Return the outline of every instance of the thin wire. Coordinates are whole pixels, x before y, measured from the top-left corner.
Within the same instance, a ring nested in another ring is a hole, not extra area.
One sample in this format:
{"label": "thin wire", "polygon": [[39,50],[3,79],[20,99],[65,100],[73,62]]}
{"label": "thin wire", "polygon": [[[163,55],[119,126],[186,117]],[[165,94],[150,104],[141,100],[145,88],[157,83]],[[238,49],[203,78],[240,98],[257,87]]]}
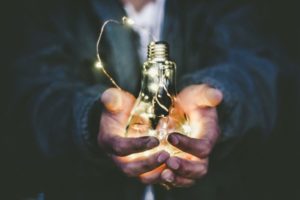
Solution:
{"label": "thin wire", "polygon": [[110,23],[122,24],[119,21],[111,19],[110,19],[106,21],[102,24],[101,30],[98,37],[96,45],[96,53],[98,61],[101,65],[101,69],[103,72],[109,79],[114,86],[121,90],[121,88],[116,82],[109,74],[104,67],[100,57],[100,53],[99,48],[100,43],[104,30],[105,26]]}
{"label": "thin wire", "polygon": [[115,87],[121,90],[121,88],[107,71],[103,65],[102,61],[100,57],[100,42],[102,38],[102,36],[104,32],[105,27],[110,23],[114,23],[120,25],[127,25],[133,27],[138,27],[142,29],[140,30],[147,32],[151,36],[152,40],[157,41],[156,38],[151,31],[148,30],[144,27],[136,24],[132,24],[126,23],[131,18],[127,18],[125,15],[122,19],[122,22],[112,19],[106,20],[103,24],[100,31],[97,41],[96,46],[96,54],[100,67],[102,71],[105,75]]}

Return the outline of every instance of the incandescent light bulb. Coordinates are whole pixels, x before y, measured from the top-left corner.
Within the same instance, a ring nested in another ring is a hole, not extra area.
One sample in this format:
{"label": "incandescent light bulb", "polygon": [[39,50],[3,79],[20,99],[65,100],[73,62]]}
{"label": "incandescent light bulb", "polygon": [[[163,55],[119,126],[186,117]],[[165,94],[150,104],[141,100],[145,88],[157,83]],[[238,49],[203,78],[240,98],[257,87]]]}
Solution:
{"label": "incandescent light bulb", "polygon": [[127,124],[125,136],[128,137],[155,136],[160,140],[160,145],[157,150],[163,149],[174,155],[179,150],[172,146],[167,141],[167,137],[170,132],[179,132],[183,134],[189,135],[190,131],[187,118],[185,114],[180,112],[172,113],[174,110],[174,105],[176,101],[176,90],[175,86],[176,72],[176,64],[172,61],[169,60],[169,50],[167,42],[151,42],[148,46],[148,59],[143,65],[142,73],[141,90],[134,106]]}

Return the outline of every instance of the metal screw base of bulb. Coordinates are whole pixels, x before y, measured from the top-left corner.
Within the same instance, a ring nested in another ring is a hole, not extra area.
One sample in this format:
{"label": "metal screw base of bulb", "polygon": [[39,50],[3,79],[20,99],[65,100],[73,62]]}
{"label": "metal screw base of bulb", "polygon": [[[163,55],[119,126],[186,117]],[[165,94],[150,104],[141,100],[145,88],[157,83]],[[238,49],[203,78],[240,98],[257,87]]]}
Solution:
{"label": "metal screw base of bulb", "polygon": [[148,60],[159,60],[164,61],[169,60],[169,47],[167,43],[165,42],[151,42],[148,46]]}

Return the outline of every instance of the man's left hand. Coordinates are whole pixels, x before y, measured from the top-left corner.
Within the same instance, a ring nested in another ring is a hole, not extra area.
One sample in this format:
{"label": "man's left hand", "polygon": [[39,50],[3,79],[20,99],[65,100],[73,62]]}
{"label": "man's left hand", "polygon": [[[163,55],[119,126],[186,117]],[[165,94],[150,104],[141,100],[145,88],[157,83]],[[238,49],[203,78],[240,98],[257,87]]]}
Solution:
{"label": "man's left hand", "polygon": [[161,176],[162,182],[172,187],[188,187],[194,184],[195,180],[199,179],[207,173],[208,167],[208,158],[220,134],[218,123],[218,119],[216,107],[222,101],[223,95],[220,91],[202,83],[201,85],[194,85],[187,87],[181,91],[177,98],[177,102],[174,109],[181,109],[187,115],[192,131],[191,135],[189,137],[178,133],[171,133],[168,138],[169,143],[183,151],[168,159],[166,163],[167,167],[162,173]]}

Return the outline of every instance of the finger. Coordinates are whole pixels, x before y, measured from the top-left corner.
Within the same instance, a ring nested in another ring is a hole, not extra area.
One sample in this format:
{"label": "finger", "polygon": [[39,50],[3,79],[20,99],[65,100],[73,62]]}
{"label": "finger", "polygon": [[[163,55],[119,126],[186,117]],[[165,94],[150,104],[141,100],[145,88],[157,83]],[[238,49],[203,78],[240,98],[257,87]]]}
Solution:
{"label": "finger", "polygon": [[194,110],[189,113],[189,124],[192,132],[190,136],[191,137],[199,139],[205,139],[214,144],[217,140],[219,136],[220,130],[219,132],[218,119],[216,108],[211,108],[205,107],[207,108],[199,108]]}
{"label": "finger", "polygon": [[102,147],[109,153],[119,156],[126,156],[131,154],[145,151],[153,148],[159,145],[159,141],[157,138],[153,137],[147,137],[149,136],[134,138],[115,136],[108,136],[106,137],[105,137],[100,140],[101,144]]}
{"label": "finger", "polygon": [[166,165],[164,164],[163,164],[162,165],[151,171],[144,173],[139,176],[140,181],[145,184],[155,184],[161,182],[161,174],[164,169],[165,169]]}
{"label": "finger", "polygon": [[117,135],[120,136],[124,135],[129,116],[135,100],[133,96],[129,93],[120,90],[115,88],[110,88],[103,93],[101,99],[106,109],[103,112],[101,116],[100,123],[98,138],[100,140],[105,139],[105,137],[109,137],[106,139],[110,140],[110,137]]}
{"label": "finger", "polygon": [[185,178],[193,179],[197,179],[202,177],[205,175],[206,175],[208,167],[208,160],[206,159],[202,159],[192,160],[184,159],[177,157],[172,157],[167,160],[166,164],[175,174]]}
{"label": "finger", "polygon": [[126,159],[119,157],[113,157],[118,166],[121,168],[124,173],[130,177],[135,177],[147,172],[148,172],[156,168],[162,164],[168,159],[170,155],[166,151],[162,151],[155,154],[145,158],[145,157],[138,158],[130,161],[127,161]]}
{"label": "finger", "polygon": [[163,182],[169,183],[173,183],[175,179],[176,178],[174,173],[173,171],[169,169],[165,169],[161,174],[161,178]]}
{"label": "finger", "polygon": [[110,88],[105,91],[104,92],[101,97],[101,101],[105,107],[108,112],[113,113],[117,113],[121,111],[128,110],[130,111],[133,105],[135,99],[134,96],[129,93],[116,88]]}
{"label": "finger", "polygon": [[177,133],[173,133],[168,136],[168,142],[172,144],[174,146],[185,152],[193,155],[199,158],[203,158],[207,157],[210,153],[213,147],[213,142],[205,138],[203,139],[199,139],[191,138],[181,134]]}
{"label": "finger", "polygon": [[175,180],[172,184],[173,187],[188,187],[192,186],[195,182],[195,180],[186,178],[180,176],[176,176]]}
{"label": "finger", "polygon": [[194,184],[194,180],[189,178],[187,178],[180,176],[176,175],[169,169],[164,169],[161,175],[162,183],[163,181],[166,185],[174,187],[188,187]]}
{"label": "finger", "polygon": [[223,95],[221,91],[217,89],[211,87],[205,84],[200,84],[202,85],[195,85],[189,86],[180,92],[178,96],[178,102],[180,103],[181,107],[183,107],[188,110],[194,109],[196,107],[214,107],[218,105],[222,100],[223,99]]}
{"label": "finger", "polygon": [[214,107],[218,105],[222,100],[223,99],[223,95],[221,91],[217,89],[213,88],[212,88],[208,86],[203,88],[203,91],[199,92],[204,94],[199,96],[203,97],[198,99],[199,100],[198,105],[201,106],[203,105],[204,106]]}

